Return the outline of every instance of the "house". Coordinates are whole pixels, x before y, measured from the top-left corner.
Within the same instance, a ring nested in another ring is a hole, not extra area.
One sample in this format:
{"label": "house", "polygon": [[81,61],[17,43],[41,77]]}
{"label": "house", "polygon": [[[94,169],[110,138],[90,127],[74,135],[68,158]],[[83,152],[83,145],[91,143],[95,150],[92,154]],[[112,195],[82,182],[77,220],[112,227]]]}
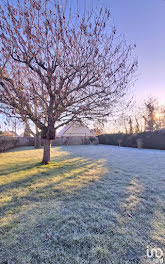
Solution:
{"label": "house", "polygon": [[17,137],[19,136],[16,132],[12,131],[4,131],[3,136]]}
{"label": "house", "polygon": [[98,144],[98,140],[86,125],[78,123],[79,122],[72,122],[63,127],[63,129],[58,133],[57,134],[56,139],[52,141],[52,145],[71,145],[90,144]]}

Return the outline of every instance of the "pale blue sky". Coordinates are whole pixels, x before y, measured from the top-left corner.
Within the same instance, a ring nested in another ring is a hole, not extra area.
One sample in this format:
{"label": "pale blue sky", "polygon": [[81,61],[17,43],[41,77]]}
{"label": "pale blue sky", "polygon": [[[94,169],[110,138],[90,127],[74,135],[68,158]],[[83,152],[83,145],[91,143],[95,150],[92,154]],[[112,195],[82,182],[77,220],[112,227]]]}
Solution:
{"label": "pale blue sky", "polygon": [[135,85],[135,94],[138,100],[143,100],[143,96],[155,96],[159,98],[162,102],[165,102],[165,0],[99,0],[95,1],[90,0],[90,6],[93,2],[93,8],[96,4],[98,5],[102,5],[109,8],[111,11],[112,18],[119,32],[124,34],[127,41],[131,43],[137,44],[136,53],[139,62],[138,75],[138,79]]}
{"label": "pale blue sky", "polygon": [[[154,96],[158,97],[161,101],[165,103],[165,0],[79,0],[80,6],[84,6],[84,4],[89,8],[97,6],[101,6],[108,7],[111,12],[112,20],[119,32],[124,34],[126,39],[130,43],[134,43],[137,45],[136,50],[136,54],[138,58],[139,63],[138,74],[138,79],[134,87],[136,97],[138,102],[143,101],[146,96]],[[77,0],[68,0],[74,7]]]}
{"label": "pale blue sky", "polygon": [[[130,43],[135,43],[137,46],[135,51],[138,58],[139,66],[137,74],[138,78],[134,88],[136,97],[137,97],[138,101],[143,100],[144,97],[153,95],[158,97],[161,101],[165,102],[165,0],[68,0],[71,5],[74,9],[78,1],[79,10],[84,10],[84,6],[86,6],[86,9],[91,8],[99,7],[101,6],[109,8],[111,13],[112,21],[116,26],[118,32],[124,34],[126,39]],[[10,0],[14,3],[16,0]]]}

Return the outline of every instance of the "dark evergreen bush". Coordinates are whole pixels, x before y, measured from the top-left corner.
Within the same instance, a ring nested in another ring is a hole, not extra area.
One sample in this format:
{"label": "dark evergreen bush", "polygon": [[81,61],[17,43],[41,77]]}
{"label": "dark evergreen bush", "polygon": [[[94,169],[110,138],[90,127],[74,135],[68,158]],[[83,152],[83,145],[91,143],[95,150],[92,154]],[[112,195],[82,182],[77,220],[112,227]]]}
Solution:
{"label": "dark evergreen bush", "polygon": [[165,130],[163,129],[164,130],[159,130],[152,132],[145,132],[134,134],[124,134],[120,133],[116,134],[109,134],[99,135],[98,137],[100,145],[101,144],[113,145],[117,146],[130,147],[134,147],[134,148],[138,147],[140,148],[141,147],[151,149],[158,149],[165,150]]}

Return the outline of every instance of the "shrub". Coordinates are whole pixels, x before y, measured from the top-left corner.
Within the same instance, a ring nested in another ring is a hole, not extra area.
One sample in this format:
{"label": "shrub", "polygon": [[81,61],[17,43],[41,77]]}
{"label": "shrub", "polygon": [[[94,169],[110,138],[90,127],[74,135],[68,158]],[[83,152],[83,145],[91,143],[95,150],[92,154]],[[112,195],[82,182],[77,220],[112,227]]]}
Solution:
{"label": "shrub", "polygon": [[2,136],[0,139],[0,151],[2,152],[9,149],[14,148],[17,146],[17,142],[18,142],[17,138],[9,137]]}
{"label": "shrub", "polygon": [[34,138],[32,137],[13,137],[5,136],[1,136],[0,139],[0,152],[6,151],[6,150],[21,146],[34,146]]}
{"label": "shrub", "polygon": [[156,130],[158,131],[150,132],[145,132],[134,134],[124,134],[120,133],[116,134],[111,134],[99,135],[98,137],[100,145],[101,144],[113,145],[127,147],[135,147],[133,148],[139,147],[139,148],[158,149],[165,150],[165,130]]}

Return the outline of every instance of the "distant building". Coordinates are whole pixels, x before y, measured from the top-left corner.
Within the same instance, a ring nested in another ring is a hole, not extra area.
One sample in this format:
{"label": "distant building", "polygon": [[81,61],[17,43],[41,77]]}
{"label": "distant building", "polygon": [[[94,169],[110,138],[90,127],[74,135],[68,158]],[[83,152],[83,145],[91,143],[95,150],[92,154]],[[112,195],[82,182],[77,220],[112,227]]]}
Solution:
{"label": "distant building", "polygon": [[80,123],[71,122],[71,123],[65,126],[57,135],[57,137],[67,137],[80,136],[87,137],[94,136],[92,132],[93,131],[90,131],[88,127],[84,125],[78,124]]}
{"label": "distant building", "polygon": [[3,136],[17,137],[20,136],[18,134],[13,131],[4,131]]}
{"label": "distant building", "polygon": [[52,141],[52,145],[70,145],[87,144],[96,144],[98,143],[98,139],[95,137],[93,133],[86,125],[78,123],[79,122],[72,122],[68,124],[58,133],[57,134],[56,139]]}

